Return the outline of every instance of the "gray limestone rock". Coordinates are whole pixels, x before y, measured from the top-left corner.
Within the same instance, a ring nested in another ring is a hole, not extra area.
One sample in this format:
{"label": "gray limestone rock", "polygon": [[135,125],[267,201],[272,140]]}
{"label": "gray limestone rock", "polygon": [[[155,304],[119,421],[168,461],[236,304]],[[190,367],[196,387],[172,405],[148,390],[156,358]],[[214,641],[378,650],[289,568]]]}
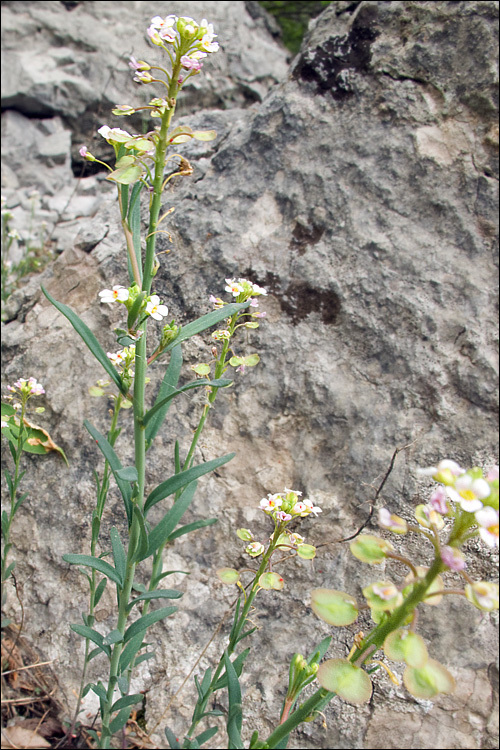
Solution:
{"label": "gray limestone rock", "polygon": [[[177,614],[151,631],[158,658],[141,665],[132,690],[148,690],[147,719],[151,729],[184,680],[235,595],[214,577],[216,567],[247,565],[234,529],[248,526],[263,540],[270,530],[257,508],[261,496],[293,486],[324,508],[320,520],[305,519],[301,532],[319,548],[314,564],[297,560],[284,569],[285,591],[263,593],[255,611],[254,660],[245,679],[245,743],[256,728],[262,738],[273,728],[286,688],[289,660],[295,651],[306,653],[332,630],[309,610],[309,590],[325,586],[359,595],[361,587],[385,572],[363,567],[338,540],[349,535],[363,522],[395,449],[404,447],[378,501],[409,520],[414,506],[428,497],[429,483],[417,478],[416,469],[448,456],[467,466],[497,462],[497,190],[495,32],[499,6],[492,2],[335,2],[315,21],[288,73],[271,63],[263,80],[280,79],[257,103],[242,110],[243,75],[258,82],[262,44],[282,53],[262,26],[249,35],[252,22],[240,11],[227,27],[228,51],[199,94],[201,103],[185,122],[219,131],[216,142],[179,146],[179,152],[193,162],[194,176],[171,181],[163,206],[176,208],[158,241],[161,265],[153,289],[168,303],[172,317],[182,325],[210,310],[208,295],[222,296],[226,277],[247,277],[269,290],[260,307],[268,316],[237,343],[243,353],[259,350],[262,361],[217,398],[197,458],[205,461],[234,450],[237,458],[202,481],[186,522],[217,515],[220,523],[181,539],[168,552],[166,568],[191,572],[168,583],[185,591]],[[70,176],[67,137],[56,148],[48,132],[37,157],[56,184],[43,198],[49,211],[59,212],[57,174],[65,167],[68,193],[90,181],[87,197],[99,199],[95,210],[82,201],[74,212],[54,219],[58,258],[13,295],[9,322],[3,325],[4,381],[35,375],[46,388],[44,424],[70,457],[68,470],[55,455],[41,460],[30,455],[24,487],[30,493],[16,523],[14,552],[27,615],[25,629],[49,659],[58,657],[61,690],[71,705],[83,645],[66,623],[78,621],[85,606],[85,579],[60,561],[63,553],[89,551],[89,517],[94,501],[92,470],[101,466],[98,450],[82,426],[85,417],[105,431],[108,404],[87,394],[102,373],[68,323],[41,295],[39,284],[78,313],[98,336],[106,352],[116,349],[112,329],[121,323],[119,311],[96,303],[98,290],[125,282],[124,251],[113,194],[103,180]],[[429,703],[417,701],[380,674],[371,704],[357,709],[335,699],[326,710],[326,730],[317,721],[306,725],[289,740],[292,748],[497,747],[496,615],[485,615],[447,596],[442,606],[424,608],[419,625],[434,657],[444,661],[458,680],[457,693]],[[99,57],[106,42],[117,57],[113,29],[150,18],[153,3],[121,3],[126,21],[112,15],[114,3],[82,3],[62,18],[82,21],[81,45],[66,31],[53,3],[6,3],[6,14],[25,13],[27,28],[41,18],[45,29],[38,42],[53,61],[66,47],[103,74],[113,66]],[[77,63],[68,70],[78,93],[72,105],[46,83],[40,89],[27,76],[23,96],[53,108],[49,112],[33,109],[26,133],[35,141],[45,114],[62,115],[74,138],[74,119],[84,109],[116,102],[96,85],[93,98],[86,99],[87,80]],[[174,438],[185,452],[201,409],[201,395],[175,400],[167,424],[151,453],[150,488],[172,473]],[[165,723],[180,734],[188,727],[194,684],[188,682],[153,737],[161,748]],[[471,577],[493,580],[495,554],[473,540],[467,550]],[[9,204],[15,205],[14,174],[22,191],[34,178],[18,157],[6,155]],[[211,339],[203,335],[186,345],[184,379],[190,379],[190,365],[210,357]],[[368,620],[334,631],[330,656],[346,655],[356,631],[370,627]],[[104,521],[103,540],[112,525],[124,531],[123,510],[114,487]],[[220,19],[222,40],[224,19],[216,7],[235,3],[186,3],[180,12]],[[406,536],[394,544],[425,565],[431,549]],[[105,632],[113,627],[111,592],[105,592],[96,626]],[[116,448],[125,466],[131,460],[128,413]],[[197,672],[214,663],[221,641],[206,652]],[[164,369],[151,367],[151,399]],[[108,19],[92,36],[85,29],[97,19]],[[9,111],[6,127],[21,117]],[[226,109],[213,96],[223,90]],[[9,611],[16,613],[16,599],[10,594]],[[102,677],[95,659],[91,678]],[[386,575],[399,575],[390,564]]]}

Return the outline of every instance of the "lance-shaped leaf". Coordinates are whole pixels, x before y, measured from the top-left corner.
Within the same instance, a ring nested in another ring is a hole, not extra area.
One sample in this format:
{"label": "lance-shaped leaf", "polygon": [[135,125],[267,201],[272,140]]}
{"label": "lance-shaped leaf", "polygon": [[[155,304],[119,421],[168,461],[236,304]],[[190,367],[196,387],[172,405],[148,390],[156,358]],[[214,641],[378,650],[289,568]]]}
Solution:
{"label": "lance-shaped leaf", "polygon": [[190,382],[171,393],[153,406],[144,416],[142,421],[143,425],[147,425],[150,420],[161,408],[178,395],[186,391],[203,386],[209,386],[217,388],[227,387],[232,384],[232,380],[220,378],[212,381],[202,380],[198,380]]}
{"label": "lance-shaped leaf", "polygon": [[104,644],[104,638],[101,634],[94,630],[86,626],[78,624],[73,624],[69,626],[72,630],[85,638],[90,640],[96,644],[102,652],[103,651],[110,659],[111,655],[111,649],[109,645]]}
{"label": "lance-shaped leaf", "polygon": [[[128,213],[128,220],[130,229],[132,233],[133,244],[141,281],[143,277],[141,242],[141,227],[140,204],[140,192],[144,186],[144,182],[138,181],[133,187],[131,192]],[[128,259],[129,273],[131,270],[131,266],[130,259]],[[130,278],[132,284],[133,278],[133,273]]]}
{"label": "lance-shaped leaf", "polygon": [[171,599],[176,599],[182,597],[183,593],[177,590],[170,589],[166,589],[162,590],[160,589],[146,592],[133,599],[127,606],[127,611],[130,611],[133,606],[137,603],[141,601],[164,598]]}
{"label": "lance-shaped leaf", "polygon": [[242,303],[231,303],[223,307],[213,311],[182,327],[178,337],[174,341],[167,345],[163,351],[166,352],[182,341],[190,338],[215,325],[226,318],[230,317],[235,313],[246,308],[250,305],[250,301]]}
{"label": "lance-shaped leaf", "polygon": [[172,507],[150,533],[148,539],[148,547],[147,556],[151,555],[168,540],[169,536],[172,532],[191,503],[196,490],[197,483],[193,481],[182,493]]}
{"label": "lance-shaped leaf", "polygon": [[174,605],[173,607],[168,607],[162,608],[141,617],[136,621],[125,631],[124,638],[125,643],[134,637],[144,632],[153,624],[171,615],[178,610]]}
{"label": "lance-shaped leaf", "polygon": [[124,584],[117,570],[108,563],[100,558],[96,558],[88,555],[72,554],[63,555],[63,560],[71,564],[78,565],[95,569],[102,573],[119,585],[120,587]]}
{"label": "lance-shaped leaf", "polygon": [[237,674],[226,650],[224,653],[224,663],[228,680],[228,691],[229,707],[227,719],[227,724],[228,746],[229,750],[238,750],[244,747],[241,737],[242,719],[241,691]]}
{"label": "lance-shaped leaf", "polygon": [[131,560],[132,563],[145,559],[148,555],[148,538],[144,520],[144,516],[140,508],[136,504],[133,507],[133,514],[139,526],[140,533],[137,546]]}
{"label": "lance-shaped leaf", "polygon": [[152,443],[158,432],[165,418],[172,401],[167,401],[161,408],[156,409],[158,404],[163,401],[166,396],[176,390],[177,384],[179,379],[183,361],[182,352],[181,345],[172,347],[170,361],[152,409],[156,410],[150,417],[145,432],[146,445],[149,447]]}
{"label": "lance-shaped leaf", "polygon": [[93,355],[102,366],[123,395],[127,396],[127,389],[123,383],[116,369],[112,364],[93,333],[88,327],[70,307],[62,303],[56,301],[45,289],[42,284],[42,291],[52,305],[57,309],[66,317],[83,340]]}
{"label": "lance-shaped leaf", "polygon": [[199,520],[183,526],[173,532],[169,536],[169,541],[172,541],[177,538],[181,536],[191,532],[217,523],[218,519],[216,518],[208,518],[210,519]]}
{"label": "lance-shaped leaf", "polygon": [[130,483],[119,476],[119,472],[123,470],[121,463],[116,454],[113,448],[108,441],[88,420],[84,420],[84,425],[90,434],[96,441],[99,447],[110,467],[122,495],[127,515],[129,526],[132,519],[132,504],[131,500],[132,494]]}
{"label": "lance-shaped leaf", "polygon": [[126,554],[118,532],[116,528],[112,527],[110,531],[110,535],[112,547],[113,558],[116,570],[122,582],[125,578],[126,572]]}
{"label": "lance-shaped leaf", "polygon": [[156,489],[152,491],[146,500],[144,507],[145,515],[149,509],[166,497],[173,494],[183,487],[184,487],[200,477],[220,467],[232,459],[236,454],[232,453],[219,458],[198,465],[174,475],[164,482],[159,485]]}

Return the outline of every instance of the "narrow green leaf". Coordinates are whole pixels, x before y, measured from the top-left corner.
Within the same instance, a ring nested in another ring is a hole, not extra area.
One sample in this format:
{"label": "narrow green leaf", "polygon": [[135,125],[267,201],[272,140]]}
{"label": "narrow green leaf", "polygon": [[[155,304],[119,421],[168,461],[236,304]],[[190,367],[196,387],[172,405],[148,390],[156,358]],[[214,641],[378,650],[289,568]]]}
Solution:
{"label": "narrow green leaf", "polygon": [[224,661],[226,672],[228,679],[228,690],[229,708],[227,722],[228,746],[229,750],[240,750],[244,748],[241,737],[242,718],[241,691],[238,678],[226,649],[224,655]]}
{"label": "narrow green leaf", "polygon": [[[13,562],[9,564],[4,573],[4,581],[7,580],[11,573],[15,568],[16,567],[16,563],[14,560]],[[4,545],[4,555],[10,549],[12,545],[10,544],[8,545]]]}
{"label": "narrow green leaf", "polygon": [[133,514],[136,518],[139,524],[140,534],[137,547],[131,559],[132,563],[140,561],[148,557],[148,537],[145,525],[143,513],[137,505],[133,505]]}
{"label": "narrow green leaf", "polygon": [[170,589],[160,590],[156,589],[158,590],[149,591],[133,599],[127,606],[127,610],[130,611],[135,604],[139,602],[154,599],[159,599],[163,598],[172,599],[177,599],[184,595],[183,593],[176,590]]}
{"label": "narrow green leaf", "polygon": [[190,483],[182,493],[177,501],[150,533],[148,539],[148,555],[151,555],[168,540],[170,535],[191,503],[196,490],[196,482]]}
{"label": "narrow green leaf", "polygon": [[63,555],[63,561],[76,565],[81,565],[85,567],[89,567],[97,570],[105,575],[116,583],[121,587],[123,583],[117,571],[108,563],[104,560],[87,555],[72,554]]}
{"label": "narrow green leaf", "polygon": [[170,361],[155,401],[152,408],[157,410],[150,417],[145,432],[146,445],[149,447],[154,440],[165,418],[171,403],[167,402],[159,409],[155,409],[159,402],[163,400],[167,395],[176,389],[180,374],[183,361],[181,345],[172,347]]}
{"label": "narrow green leaf", "polygon": [[99,447],[110,467],[123,498],[129,524],[131,524],[132,516],[132,504],[131,500],[132,492],[129,482],[124,481],[118,476],[118,472],[123,468],[114,450],[108,441],[88,420],[84,420],[84,425],[90,434],[96,441]]}
{"label": "narrow green leaf", "polygon": [[144,697],[142,694],[134,694],[132,695],[124,696],[116,701],[113,705],[111,711],[118,711],[128,706],[130,706],[143,701]]}
{"label": "narrow green leaf", "polygon": [[169,535],[168,540],[171,541],[183,535],[204,527],[212,525],[218,522],[218,518],[210,518],[203,520],[197,521],[183,526],[176,530],[171,534]]}
{"label": "narrow green leaf", "polygon": [[175,475],[159,485],[156,489],[151,492],[145,503],[144,509],[145,515],[149,509],[166,497],[176,492],[181,488],[186,486],[196,479],[220,467],[232,459],[235,454],[231,453],[220,458],[209,461],[190,468]]}
{"label": "narrow green leaf", "polygon": [[110,531],[110,535],[115,568],[121,580],[124,581],[126,573],[126,554],[118,532],[116,528],[112,527]]}
{"label": "narrow green leaf", "polygon": [[165,735],[168,743],[171,750],[181,750],[181,745],[173,732],[167,727],[165,727]]}
{"label": "narrow green leaf", "polygon": [[1,521],[2,534],[4,537],[8,535],[7,534],[9,525],[9,515],[5,509],[3,512],[2,510]]}
{"label": "narrow green leaf", "polygon": [[152,658],[154,658],[155,654],[153,653],[149,653],[149,652],[141,655],[137,657],[134,663],[135,665],[136,666],[143,662]]}
{"label": "narrow green leaf", "polygon": [[130,706],[121,710],[114,719],[110,722],[109,727],[110,733],[114,734],[119,731],[124,727],[128,720],[130,716],[131,710]]}
{"label": "narrow green leaf", "polygon": [[181,472],[180,453],[180,448],[178,440],[175,441],[174,450],[174,466],[175,474],[179,474]]}
{"label": "narrow green leaf", "polygon": [[103,643],[103,636],[99,633],[91,628],[87,626],[78,624],[73,624],[69,626],[73,631],[87,639],[95,643],[99,648],[102,651],[111,659],[111,648],[107,645]]}
{"label": "narrow green leaf", "polygon": [[123,674],[143,645],[143,639],[144,633],[140,631],[137,635],[129,640],[123,649],[120,657],[118,673]]}
{"label": "narrow green leaf", "polygon": [[103,578],[100,582],[96,589],[94,597],[94,606],[97,606],[107,585],[107,578]]}
{"label": "narrow green leaf", "polygon": [[131,482],[138,482],[138,474],[137,470],[134,466],[130,466],[119,470],[115,473],[117,477],[124,481]]}
{"label": "narrow green leaf", "polygon": [[123,634],[118,630],[116,629],[109,632],[103,639],[103,645],[112,645],[121,642],[123,639]]}
{"label": "narrow green leaf", "polygon": [[107,702],[107,694],[102,682],[98,681],[100,682],[97,684],[92,684],[91,683],[90,688],[100,699],[102,701],[105,703]]}
{"label": "narrow green leaf", "polygon": [[120,185],[119,189],[121,197],[121,208],[122,210],[121,217],[123,221],[126,218],[128,209],[129,195],[129,191],[130,189],[128,185]]}
{"label": "narrow green leaf", "polygon": [[226,318],[230,317],[235,313],[246,308],[250,305],[250,301],[242,303],[231,303],[200,317],[196,320],[182,327],[180,334],[176,339],[165,347],[164,352],[167,352],[182,341],[190,338],[215,325]]}
{"label": "narrow green leaf", "polygon": [[14,487],[12,478],[7,468],[4,471],[4,473],[9,490],[9,494],[12,496],[14,493]]}
{"label": "narrow green leaf", "polygon": [[42,284],[42,291],[49,301],[66,317],[83,340],[93,355],[102,366],[123,395],[127,396],[127,389],[123,383],[116,369],[112,364],[93,333],[88,327],[70,307],[62,303],[56,301],[45,289]]}
{"label": "narrow green leaf", "polygon": [[195,737],[197,743],[200,748],[205,742],[207,742],[217,733],[218,729],[217,727],[210,727]]}
{"label": "narrow green leaf", "polygon": [[253,633],[258,628],[254,627],[253,628],[244,632],[240,635],[238,637],[234,644],[236,644]]}
{"label": "narrow green leaf", "polygon": [[29,493],[25,493],[19,497],[14,506],[13,513],[14,514],[16,513],[18,509],[24,501],[28,496]]}
{"label": "narrow green leaf", "polygon": [[212,381],[208,381],[203,379],[201,380],[192,381],[171,393],[153,406],[144,416],[142,421],[145,426],[156,412],[178,395],[194,388],[210,386],[218,388],[226,387],[232,384],[233,381],[228,379],[217,379]]}
{"label": "narrow green leaf", "polygon": [[[232,662],[233,668],[236,673],[239,678],[242,672],[245,659],[247,658],[250,652],[250,648],[247,648],[236,657]],[[226,688],[228,684],[228,680],[227,673],[224,673],[215,684],[213,690],[214,692],[218,690]]]}
{"label": "narrow green leaf", "polygon": [[94,649],[89,653],[87,661],[89,661],[88,662],[94,658],[99,654],[103,653],[102,649],[99,647],[97,647]]}
{"label": "narrow green leaf", "polygon": [[127,695],[130,687],[129,682],[129,674],[123,674],[118,677],[117,681],[117,685],[122,695]]}
{"label": "narrow green leaf", "polygon": [[171,615],[177,611],[177,607],[165,607],[149,613],[140,618],[131,625],[129,627],[126,631],[124,637],[124,642],[127,643],[132,638],[140,633],[144,633],[151,625]]}

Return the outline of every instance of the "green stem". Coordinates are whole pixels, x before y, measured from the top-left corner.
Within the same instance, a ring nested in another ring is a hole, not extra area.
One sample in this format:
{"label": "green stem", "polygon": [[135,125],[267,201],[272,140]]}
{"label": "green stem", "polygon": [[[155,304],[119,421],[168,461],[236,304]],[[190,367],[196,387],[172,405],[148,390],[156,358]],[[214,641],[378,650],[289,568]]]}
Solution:
{"label": "green stem", "polygon": [[0,601],[2,607],[4,602],[4,586],[6,581],[6,577],[8,554],[11,548],[10,537],[10,532],[16,511],[16,501],[19,482],[20,464],[24,441],[24,421],[28,399],[23,397],[21,401],[21,412],[19,416],[19,431],[17,444],[17,448],[15,452],[14,462],[15,466],[14,475],[12,478],[12,486],[10,489],[10,508],[7,523],[3,525],[4,549],[1,566],[1,576]]}
{"label": "green stem", "polygon": [[[260,589],[259,582],[259,578],[265,571],[276,546],[277,541],[283,530],[283,528],[280,523],[276,528],[267,551],[264,554],[241,613],[240,613],[236,624],[233,628],[227,649],[228,656],[231,656],[237,644],[240,634],[244,627],[254,599]],[[194,711],[191,725],[186,736],[190,737],[196,728],[204,713],[209,699],[221,674],[224,667],[224,656],[221,656],[219,662],[206,693],[205,694],[202,703],[197,703]]]}
{"label": "green stem", "polygon": [[164,113],[161,124],[158,143],[156,148],[155,169],[155,175],[153,185],[153,193],[150,211],[150,217],[148,230],[148,234],[146,240],[146,254],[144,268],[143,284],[142,289],[149,294],[154,273],[154,265],[156,238],[156,232],[158,224],[158,219],[161,206],[161,201],[166,152],[168,147],[167,139],[171,121],[175,111],[175,98],[172,107]]}

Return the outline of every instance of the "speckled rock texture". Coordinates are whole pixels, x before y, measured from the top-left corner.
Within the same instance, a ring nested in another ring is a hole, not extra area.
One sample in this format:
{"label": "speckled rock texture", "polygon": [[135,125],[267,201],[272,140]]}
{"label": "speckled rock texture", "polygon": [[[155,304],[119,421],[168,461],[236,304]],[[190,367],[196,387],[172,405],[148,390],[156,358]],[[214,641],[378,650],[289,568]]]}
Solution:
{"label": "speckled rock texture", "polygon": [[[116,349],[112,328],[122,322],[118,310],[97,303],[99,290],[127,282],[114,188],[78,161],[78,149],[102,123],[121,124],[106,115],[111,104],[137,101],[146,94],[132,83],[123,52],[152,59],[143,32],[152,14],[171,12],[213,20],[223,48],[186,96],[181,115],[190,126],[217,129],[216,141],[178,147],[194,166],[194,176],[170,183],[163,205],[176,208],[158,241],[161,265],[153,285],[177,322],[185,323],[210,310],[209,295],[222,296],[226,277],[246,277],[269,290],[261,305],[268,317],[238,340],[238,353],[259,352],[262,360],[219,396],[199,448],[199,461],[237,451],[232,462],[202,481],[186,522],[217,515],[220,523],[180,539],[166,554],[166,568],[190,572],[168,580],[185,592],[176,615],[151,631],[158,658],[141,664],[133,688],[147,691],[147,723],[159,748],[166,723],[179,734],[187,729],[194,687],[190,679],[164,718],[160,718],[235,596],[215,580],[215,568],[248,566],[236,528],[249,526],[263,541],[271,530],[256,507],[265,494],[293,486],[324,508],[321,518],[304,520],[301,533],[319,549],[315,562],[293,561],[284,565],[285,590],[263,593],[257,601],[252,661],[244,681],[245,743],[255,728],[264,738],[274,726],[286,689],[289,660],[295,651],[306,653],[332,630],[316,618],[309,606],[311,588],[331,587],[359,595],[362,586],[384,574],[401,580],[405,573],[392,564],[375,571],[351,558],[340,538],[351,535],[364,521],[396,448],[402,449],[377,501],[410,520],[414,506],[428,497],[430,486],[415,471],[444,457],[489,467],[498,462],[497,269],[498,235],[497,2],[335,2],[311,25],[301,50],[291,64],[263,17],[248,14],[244,3],[175,2],[161,9],[153,2],[82,2],[69,11],[60,2],[3,3],[7,68],[3,94],[3,192],[22,233],[29,221],[31,189],[39,190],[38,217],[46,222],[55,258],[41,274],[30,276],[10,298],[2,330],[5,382],[33,375],[46,386],[44,424],[71,460],[67,470],[57,456],[27,458],[28,473],[22,483],[29,496],[16,521],[13,553],[25,615],[24,629],[47,659],[57,659],[61,694],[71,707],[82,653],[82,641],[67,628],[86,609],[85,579],[60,560],[63,553],[88,551],[94,492],[92,472],[103,464],[82,422],[86,418],[105,431],[108,405],[87,393],[102,373],[66,320],[42,297],[40,285],[79,314],[109,352]],[[418,624],[433,656],[445,663],[458,681],[457,693],[429,702],[417,701],[380,674],[370,703],[358,709],[334,699],[321,720],[307,724],[290,739],[290,748],[497,748],[497,615],[480,613],[459,597],[446,597],[441,606],[423,608]],[[175,437],[185,452],[200,414],[202,396],[187,394],[176,401],[151,456],[148,479],[151,489],[172,473]],[[467,550],[469,575],[494,581],[496,554],[473,540]],[[191,379],[189,366],[210,357],[211,341],[207,334],[185,345],[183,382]],[[356,632],[371,627],[368,619],[334,633],[329,656],[346,656]],[[403,537],[394,543],[421,565],[430,562],[431,549],[418,538]],[[124,516],[117,490],[113,487],[103,529],[104,541],[111,525],[124,530]],[[103,633],[113,628],[111,592],[104,593],[97,622]],[[125,464],[131,458],[128,413],[116,449]],[[199,670],[214,662],[223,642],[219,636],[202,658]],[[164,372],[162,362],[151,370],[151,399]],[[19,608],[11,590],[6,609],[15,618]],[[24,48],[21,31],[32,34],[33,46]],[[91,677],[103,677],[95,659]]]}

